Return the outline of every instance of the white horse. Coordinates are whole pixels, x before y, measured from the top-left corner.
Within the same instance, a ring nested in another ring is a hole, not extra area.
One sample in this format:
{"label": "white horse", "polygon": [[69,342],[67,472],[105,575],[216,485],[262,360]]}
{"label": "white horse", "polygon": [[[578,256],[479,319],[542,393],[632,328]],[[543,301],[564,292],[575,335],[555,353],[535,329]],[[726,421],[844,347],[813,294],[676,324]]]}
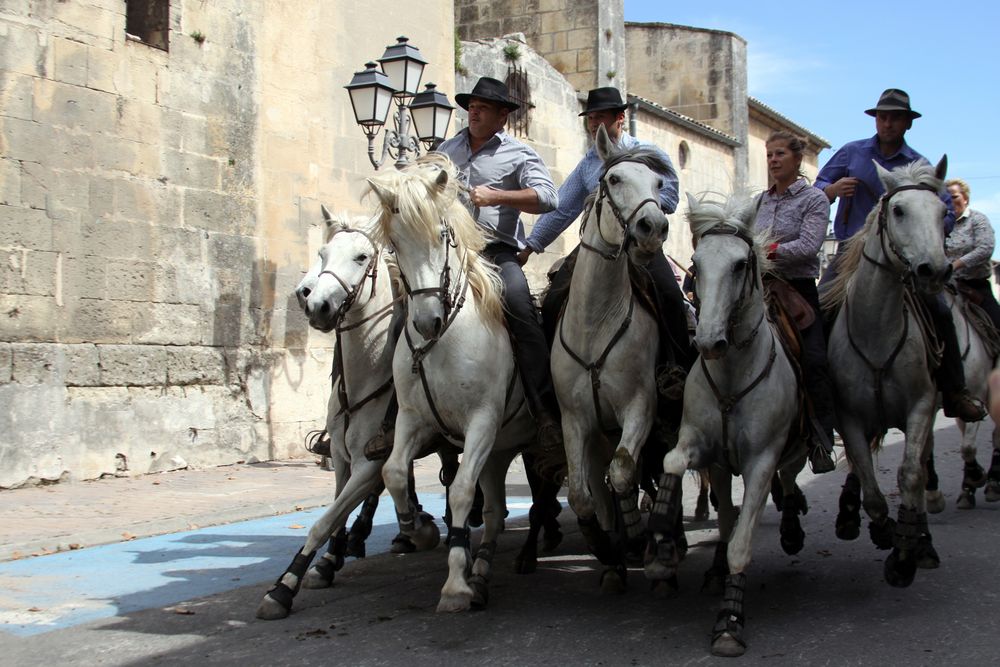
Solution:
{"label": "white horse", "polygon": [[[952,270],[944,253],[942,221],[947,211],[938,196],[947,165],[943,157],[936,169],[923,160],[888,171],[875,164],[885,192],[867,218],[865,227],[856,234],[838,265],[839,274],[823,295],[824,304],[841,306],[828,343],[831,374],[836,389],[838,426],[854,473],[845,484],[837,524],[837,536],[851,540],[859,534],[858,481],[864,494],[863,506],[871,519],[870,534],[878,548],[894,548],[885,563],[884,574],[888,583],[901,588],[912,583],[919,560],[936,561],[927,525],[925,490],[925,463],[931,450],[931,435],[936,409],[937,390],[928,363],[928,349],[919,327],[920,308],[913,290],[933,293],[942,289]],[[905,433],[904,455],[896,476],[901,498],[897,523],[889,517],[889,508],[876,482],[871,451],[880,447],[883,436],[893,426]]]}
{"label": "white horse", "polygon": [[[984,318],[986,322],[991,324],[984,312],[974,315],[970,310],[966,298],[949,290],[946,295],[953,318],[962,358],[967,387],[972,395],[985,404],[989,404],[988,377],[995,360],[983,337],[970,318],[974,316]],[[981,422],[966,423],[956,418],[962,436],[961,453],[964,463],[962,487],[957,502],[958,509],[973,509],[976,505],[976,489],[986,486],[985,495],[987,501],[994,502],[1000,500],[1000,432],[995,423],[992,433],[992,462],[988,474],[978,462],[976,440]]]}
{"label": "white horse", "polygon": [[[385,414],[392,391],[392,346],[387,346],[389,326],[395,302],[385,255],[372,237],[373,221],[334,219],[324,207],[323,212],[328,229],[326,242],[319,252],[319,258],[297,287],[296,294],[312,326],[323,332],[336,331],[340,371],[329,400],[327,430],[331,440],[330,453],[336,477],[335,501],[311,528],[305,544],[259,605],[256,616],[265,620],[287,617],[300,584],[311,589],[331,586],[336,572],[343,566],[347,543],[345,524],[350,514],[364,499],[374,496],[368,503],[372,514],[382,487],[381,473],[382,461],[368,461],[363,452],[365,444],[377,432]],[[421,549],[433,548],[439,541],[438,529],[427,515],[422,533],[414,537],[414,544]],[[316,549],[333,534],[329,551],[307,572]]]}
{"label": "white horse", "polygon": [[[695,338],[700,357],[687,378],[684,395],[684,410],[677,445],[663,460],[664,470],[649,522],[651,541],[645,568],[647,577],[657,582],[674,576],[679,560],[676,526],[681,507],[681,483],[683,471],[711,466],[712,487],[717,493],[720,541],[715,564],[705,579],[724,576],[724,596],[713,632],[712,653],[724,656],[740,655],[745,651],[743,603],[753,532],[770,491],[772,478],[777,470],[785,495],[781,530],[783,547],[790,554],[802,549],[804,536],[798,521],[796,476],[805,464],[807,450],[798,424],[801,407],[794,368],[768,318],[760,272],[767,268],[766,237],[754,235],[755,210],[748,199],[734,197],[722,204],[688,196],[688,220],[698,248],[694,256],[701,307]],[[744,500],[738,513],[731,499],[731,478],[735,474],[744,476]]]}
{"label": "white horse", "polygon": [[[596,148],[605,165],[598,191],[591,197],[581,228],[581,246],[571,280],[569,293],[557,328],[551,356],[552,378],[560,406],[568,468],[569,502],[593,553],[606,567],[601,584],[607,590],[622,590],[625,576],[624,553],[607,534],[615,529],[615,507],[604,477],[609,473],[612,485],[622,505],[627,537],[641,539],[643,532],[637,508],[636,461],[653,425],[657,401],[655,377],[658,331],[654,317],[642,306],[637,306],[629,275],[630,261],[642,266],[661,250],[669,224],[659,205],[659,192],[667,165],[651,150],[640,148],[618,152],[602,126],[596,136]],[[620,430],[616,451],[607,435]]]}
{"label": "white horse", "polygon": [[[394,500],[401,529],[405,534],[421,527],[405,489],[409,463],[435,435],[442,434],[463,450],[462,461],[450,489],[449,574],[441,593],[437,611],[458,611],[486,604],[492,557],[504,522],[506,470],[520,447],[536,438],[535,425],[526,408],[501,305],[502,284],[496,269],[478,256],[486,240],[457,197],[459,181],[455,167],[445,155],[429,153],[404,170],[383,173],[367,181],[380,202],[377,237],[393,246],[408,296],[408,312],[403,341],[397,346],[393,367],[399,405],[393,449],[383,469],[384,481]],[[478,479],[484,495],[484,532],[474,562],[470,554],[470,533],[467,521]]]}

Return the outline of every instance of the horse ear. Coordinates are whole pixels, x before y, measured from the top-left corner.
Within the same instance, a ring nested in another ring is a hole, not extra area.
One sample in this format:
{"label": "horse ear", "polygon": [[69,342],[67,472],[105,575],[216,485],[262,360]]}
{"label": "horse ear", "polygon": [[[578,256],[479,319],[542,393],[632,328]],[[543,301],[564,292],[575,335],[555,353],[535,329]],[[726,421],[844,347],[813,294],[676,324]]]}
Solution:
{"label": "horse ear", "polygon": [[693,220],[692,215],[700,205],[700,200],[689,192],[685,193],[687,201],[687,211],[686,216],[693,235],[698,236],[694,232],[695,225]]}
{"label": "horse ear", "polygon": [[327,227],[331,227],[334,222],[334,219],[332,215],[325,205],[321,204],[321,210],[324,221]]}
{"label": "horse ear", "polygon": [[395,208],[394,203],[394,197],[392,192],[387,188],[379,184],[378,182],[371,179],[366,179],[367,182],[372,192],[379,198],[382,207],[390,211]]}
{"label": "horse ear", "polygon": [[889,191],[894,189],[895,180],[890,171],[881,166],[878,162],[873,159],[872,161],[875,167],[877,175],[885,190]]}
{"label": "horse ear", "polygon": [[948,162],[947,154],[943,154],[935,169],[937,179],[944,181],[946,177]]}
{"label": "horse ear", "polygon": [[449,180],[449,176],[447,170],[441,169],[439,173],[435,180],[435,183],[438,189],[443,191],[447,186]]}
{"label": "horse ear", "polygon": [[598,128],[595,140],[597,152],[602,161],[606,161],[610,155],[612,150],[612,147],[610,139],[605,128],[602,123]]}

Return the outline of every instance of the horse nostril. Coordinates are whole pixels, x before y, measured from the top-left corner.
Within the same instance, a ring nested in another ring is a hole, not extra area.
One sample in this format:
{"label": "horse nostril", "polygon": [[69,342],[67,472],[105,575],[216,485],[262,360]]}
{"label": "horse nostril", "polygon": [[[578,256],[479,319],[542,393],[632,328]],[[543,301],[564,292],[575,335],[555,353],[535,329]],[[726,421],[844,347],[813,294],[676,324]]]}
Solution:
{"label": "horse nostril", "polygon": [[311,293],[311,290],[307,287],[303,287],[300,291],[300,296],[304,298],[308,298]]}
{"label": "horse nostril", "polygon": [[712,347],[713,351],[719,354],[725,353],[729,345],[725,339],[722,339],[715,342]]}
{"label": "horse nostril", "polygon": [[435,335],[440,335],[443,327],[443,320],[439,317],[435,317],[433,324],[433,330]]}
{"label": "horse nostril", "polygon": [[323,313],[327,313],[329,311],[330,307],[328,303],[324,301],[321,305],[319,310]]}
{"label": "horse nostril", "polygon": [[649,236],[652,232],[652,228],[648,221],[643,219],[638,222],[637,227],[637,231],[643,236]]}
{"label": "horse nostril", "polygon": [[923,263],[917,266],[916,275],[921,278],[929,279],[934,277],[937,273],[932,267],[929,263]]}

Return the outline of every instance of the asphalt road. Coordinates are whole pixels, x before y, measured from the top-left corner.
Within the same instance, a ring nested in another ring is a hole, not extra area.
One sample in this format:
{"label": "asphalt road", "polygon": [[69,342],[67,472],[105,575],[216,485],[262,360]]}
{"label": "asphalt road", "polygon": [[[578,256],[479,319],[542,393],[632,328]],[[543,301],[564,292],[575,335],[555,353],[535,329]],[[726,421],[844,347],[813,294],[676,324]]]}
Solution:
{"label": "asphalt road", "polygon": [[[709,639],[718,600],[699,593],[702,575],[712,559],[715,521],[688,525],[689,553],[680,570],[681,591],[672,598],[655,597],[639,569],[629,571],[629,591],[622,595],[603,595],[598,587],[599,565],[589,556],[568,509],[562,515],[566,540],[532,575],[514,575],[511,564],[524,535],[524,518],[511,520],[495,560],[490,605],[487,611],[442,615],[434,612],[446,568],[445,549],[403,556],[383,554],[348,563],[332,589],[300,592],[292,615],[284,621],[258,621],[253,614],[261,596],[301,544],[301,533],[288,534],[290,522],[308,520],[308,516],[285,515],[276,531],[255,521],[160,538],[174,542],[140,544],[145,540],[4,564],[9,568],[29,562],[39,565],[29,573],[0,570],[4,603],[15,595],[22,606],[37,596],[37,606],[0,619],[0,663],[13,665],[62,664],[423,665],[642,665],[715,663],[726,660],[709,655]],[[943,418],[936,433],[938,468],[948,508],[929,522],[942,563],[938,570],[921,570],[909,589],[891,589],[881,577],[884,557],[868,540],[866,530],[856,542],[838,541],[832,532],[842,471],[800,479],[811,506],[802,523],[807,534],[805,550],[793,557],[781,552],[777,532],[780,515],[769,506],[757,533],[747,592],[747,659],[771,664],[986,665],[996,661],[1000,527],[999,504],[980,503],[974,511],[957,511],[954,502],[961,474],[956,428]],[[891,437],[878,467],[885,491],[894,490],[900,440]],[[91,607],[102,600],[112,609],[96,616],[59,617],[59,606]],[[146,581],[140,570],[153,563],[161,567],[157,578]],[[980,433],[980,462],[988,462],[988,436]],[[103,562],[97,550],[114,547],[123,552]],[[84,604],[67,577],[94,596]],[[73,573],[70,555],[86,567]],[[48,614],[48,623],[31,623],[37,614]],[[686,516],[690,519],[692,498],[686,493]]]}

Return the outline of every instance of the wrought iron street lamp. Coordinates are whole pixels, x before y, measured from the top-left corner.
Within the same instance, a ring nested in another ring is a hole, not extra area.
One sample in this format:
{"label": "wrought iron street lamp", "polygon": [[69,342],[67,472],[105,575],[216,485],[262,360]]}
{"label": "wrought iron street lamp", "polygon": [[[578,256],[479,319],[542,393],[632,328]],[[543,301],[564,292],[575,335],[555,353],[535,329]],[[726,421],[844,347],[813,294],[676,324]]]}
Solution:
{"label": "wrought iron street lamp", "polygon": [[[423,92],[417,93],[424,68],[427,64],[416,47],[409,44],[407,38],[400,36],[394,45],[388,46],[379,62],[383,71],[378,71],[374,62],[367,63],[364,71],[355,73],[350,84],[345,87],[349,92],[356,119],[368,139],[368,156],[376,170],[383,164],[387,156],[394,157],[397,169],[407,164],[411,155],[419,156],[421,140],[428,149],[445,138],[453,107],[445,94],[438,92],[433,84],[428,84]],[[391,100],[396,101],[396,111],[393,116],[393,129],[386,129],[381,156],[376,158],[375,140],[380,130],[385,124]],[[417,135],[409,133],[411,120]]]}

